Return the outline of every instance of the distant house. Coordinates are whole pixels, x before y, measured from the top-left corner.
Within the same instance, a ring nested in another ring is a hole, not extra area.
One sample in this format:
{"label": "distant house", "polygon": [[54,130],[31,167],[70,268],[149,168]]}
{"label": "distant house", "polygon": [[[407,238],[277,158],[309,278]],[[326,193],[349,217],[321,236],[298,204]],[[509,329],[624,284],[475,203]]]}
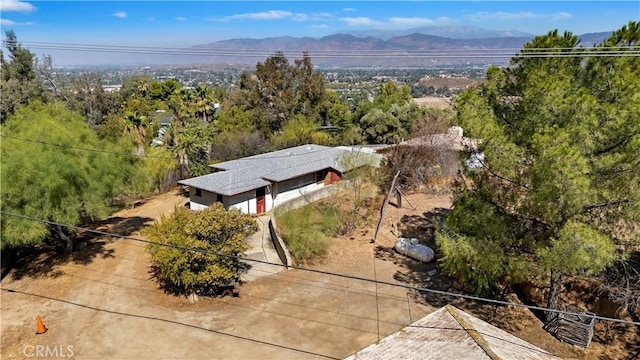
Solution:
{"label": "distant house", "polygon": [[[341,181],[345,173],[364,163],[363,161],[343,161],[344,157],[356,150],[344,147],[329,147],[311,144],[291,148],[210,165],[216,172],[206,175],[178,181],[179,184],[189,186],[190,208],[194,210],[201,210],[217,202],[223,203],[226,208],[236,208],[244,213],[253,214],[263,213],[284,202],[304,195],[304,194]],[[374,152],[366,150],[367,155]]]}
{"label": "distant house", "polygon": [[346,360],[419,359],[440,359],[444,360],[457,359],[481,360],[498,359],[541,360],[561,359],[550,353],[450,305],[447,305],[400,330],[346,358]]}
{"label": "distant house", "polygon": [[165,132],[166,134],[167,129],[173,120],[173,114],[164,110],[156,110],[156,114],[155,119],[153,122],[157,122],[159,126],[158,131],[155,137],[152,141],[151,146],[162,146],[165,142],[164,138]]}

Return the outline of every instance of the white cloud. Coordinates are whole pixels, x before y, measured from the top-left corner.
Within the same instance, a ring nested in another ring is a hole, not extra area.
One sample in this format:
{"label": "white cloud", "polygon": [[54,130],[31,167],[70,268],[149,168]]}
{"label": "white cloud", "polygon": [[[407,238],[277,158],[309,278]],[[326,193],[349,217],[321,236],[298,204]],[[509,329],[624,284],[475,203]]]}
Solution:
{"label": "white cloud", "polygon": [[347,17],[349,18],[339,18],[349,26],[354,27],[372,27],[383,30],[394,30],[425,26],[432,26],[450,24],[455,22],[451,18],[445,17],[440,17],[435,19],[416,17],[394,17],[381,20],[376,20],[366,17]]}
{"label": "white cloud", "polygon": [[274,10],[268,10],[270,11],[251,13],[247,13],[228,16],[222,18],[216,19],[219,21],[242,20],[242,19],[261,20],[276,20],[286,18],[293,16],[293,13],[288,11]]}
{"label": "white cloud", "polygon": [[37,8],[31,4],[27,2],[23,2],[19,0],[2,0],[0,3],[0,11],[5,12],[24,12],[22,13],[31,12]]}
{"label": "white cloud", "polygon": [[447,17],[442,17],[435,19],[416,17],[400,18],[402,17],[394,17],[388,19],[388,23],[390,26],[397,25],[397,27],[407,27],[405,28],[428,26],[433,26],[453,23],[453,20]]}
{"label": "white cloud", "polygon": [[546,13],[548,14],[522,11],[520,12],[507,12],[499,11],[497,12],[480,12],[473,14],[466,15],[470,18],[476,20],[514,20],[537,19],[546,19],[559,20],[571,18],[573,17],[573,14],[565,12]]}
{"label": "white cloud", "polygon": [[315,29],[325,29],[330,27],[326,24],[317,24],[319,25],[314,25],[310,26],[310,28]]}
{"label": "white cloud", "polygon": [[353,27],[362,26],[371,26],[380,24],[381,22],[373,20],[367,17],[349,17],[347,18],[340,18],[340,20],[344,22],[349,26],[355,26]]}
{"label": "white cloud", "polygon": [[333,15],[329,13],[314,13],[310,14],[302,13],[297,13],[292,16],[292,20],[301,22],[310,21],[320,21],[329,19],[333,18]]}
{"label": "white cloud", "polygon": [[118,18],[125,18],[129,15],[126,12],[122,11],[118,11],[114,13],[111,15]]}
{"label": "white cloud", "polygon": [[559,12],[552,14],[551,18],[554,20],[561,20],[566,19],[573,18],[574,15],[570,13],[564,12]]}
{"label": "white cloud", "polygon": [[354,8],[352,8],[346,7],[348,8],[343,8],[342,11],[347,12],[354,12],[358,10]]}
{"label": "white cloud", "polygon": [[175,20],[180,21],[184,21],[188,20],[184,17],[178,16],[180,17],[176,17]]}
{"label": "white cloud", "polygon": [[0,25],[5,26],[29,26],[36,25],[32,22],[26,22],[22,23],[13,21],[8,19],[0,19]]}

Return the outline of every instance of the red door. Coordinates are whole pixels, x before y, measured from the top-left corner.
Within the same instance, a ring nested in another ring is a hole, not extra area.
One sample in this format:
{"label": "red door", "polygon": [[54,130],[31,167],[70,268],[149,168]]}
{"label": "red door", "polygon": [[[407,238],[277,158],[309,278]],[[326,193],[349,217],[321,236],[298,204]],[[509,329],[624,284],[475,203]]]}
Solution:
{"label": "red door", "polygon": [[257,213],[260,214],[266,212],[266,211],[266,210],[265,188],[258,188],[256,191],[256,201]]}

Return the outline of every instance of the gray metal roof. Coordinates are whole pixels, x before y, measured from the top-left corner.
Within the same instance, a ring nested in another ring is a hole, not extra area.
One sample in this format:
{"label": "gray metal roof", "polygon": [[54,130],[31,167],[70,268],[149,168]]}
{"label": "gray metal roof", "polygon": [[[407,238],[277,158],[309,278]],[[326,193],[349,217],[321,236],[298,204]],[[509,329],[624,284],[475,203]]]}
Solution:
{"label": "gray metal roof", "polygon": [[546,351],[527,342],[450,305],[447,305],[400,330],[346,358],[347,360],[402,359],[441,359],[445,360],[454,359],[490,359],[494,358],[520,360],[542,360],[561,359]]}
{"label": "gray metal roof", "polygon": [[348,171],[365,163],[364,159],[373,155],[362,153],[366,156],[355,156],[354,160],[342,161],[343,157],[350,153],[360,153],[348,148],[335,148],[312,144],[300,146],[267,153],[210,165],[214,169],[224,170],[215,173],[180,181],[177,183],[228,196],[237,194],[268,185],[272,182],[279,182],[328,168],[332,168],[340,172]]}
{"label": "gray metal roof", "polygon": [[178,183],[184,185],[205,190],[211,192],[227,196],[238,194],[268,185],[271,183],[259,177],[255,177],[250,171],[246,170],[227,171],[223,171],[179,181]]}

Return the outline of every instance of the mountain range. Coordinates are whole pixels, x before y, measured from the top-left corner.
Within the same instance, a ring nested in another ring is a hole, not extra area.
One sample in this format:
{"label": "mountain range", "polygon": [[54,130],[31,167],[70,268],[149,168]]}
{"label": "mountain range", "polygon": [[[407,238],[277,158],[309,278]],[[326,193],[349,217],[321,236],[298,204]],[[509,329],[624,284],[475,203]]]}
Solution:
{"label": "mountain range", "polygon": [[[308,52],[314,65],[324,67],[355,67],[368,66],[391,67],[407,66],[434,67],[449,65],[469,65],[504,64],[521,49],[523,45],[531,40],[535,35],[512,30],[505,31],[484,29],[470,26],[426,27],[394,31],[376,30],[341,32],[319,38],[286,36],[256,39],[252,38],[231,39],[193,46],[190,51],[204,51],[211,54],[207,61],[214,62],[249,64],[262,60],[278,51],[282,52],[289,58],[299,58],[304,50]],[[610,36],[611,32],[599,32],[580,35],[582,45],[587,48],[602,41]]]}

